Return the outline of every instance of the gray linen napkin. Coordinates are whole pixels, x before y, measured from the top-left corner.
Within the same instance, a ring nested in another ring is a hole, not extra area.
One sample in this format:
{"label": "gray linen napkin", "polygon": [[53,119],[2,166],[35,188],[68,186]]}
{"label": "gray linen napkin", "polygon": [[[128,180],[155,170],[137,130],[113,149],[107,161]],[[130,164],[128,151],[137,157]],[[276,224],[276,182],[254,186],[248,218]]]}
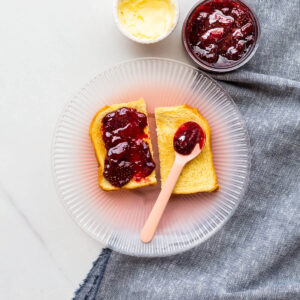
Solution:
{"label": "gray linen napkin", "polygon": [[300,299],[300,123],[300,1],[250,0],[261,22],[262,34],[259,48],[253,59],[239,71],[214,76],[233,97],[246,121],[251,141],[252,164],[248,191],[232,218],[220,231],[203,244],[183,254],[162,258],[137,258],[124,255],[105,249],[97,260],[85,281],[76,293],[75,299],[263,299]]}

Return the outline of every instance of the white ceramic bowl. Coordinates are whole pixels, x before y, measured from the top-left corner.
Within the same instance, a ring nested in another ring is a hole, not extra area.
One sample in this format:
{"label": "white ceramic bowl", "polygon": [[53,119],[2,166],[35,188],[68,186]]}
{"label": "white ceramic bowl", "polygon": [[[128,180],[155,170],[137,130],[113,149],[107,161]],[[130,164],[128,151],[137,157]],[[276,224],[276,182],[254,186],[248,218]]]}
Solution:
{"label": "white ceramic bowl", "polygon": [[172,0],[175,6],[175,10],[174,21],[172,28],[168,31],[160,36],[154,39],[144,39],[138,38],[130,34],[121,24],[118,17],[118,4],[120,0],[114,0],[113,5],[113,11],[115,23],[122,34],[133,41],[143,44],[152,44],[160,41],[164,39],[172,33],[176,26],[178,22],[179,16],[179,5],[178,0]]}

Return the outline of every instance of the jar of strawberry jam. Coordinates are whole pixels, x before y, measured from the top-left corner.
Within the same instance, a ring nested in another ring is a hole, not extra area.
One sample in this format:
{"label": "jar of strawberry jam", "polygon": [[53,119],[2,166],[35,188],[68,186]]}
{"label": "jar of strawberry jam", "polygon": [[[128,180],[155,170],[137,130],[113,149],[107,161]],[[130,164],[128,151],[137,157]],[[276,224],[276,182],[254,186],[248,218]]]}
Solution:
{"label": "jar of strawberry jam", "polygon": [[185,20],[182,31],[183,44],[189,55],[199,67],[205,70],[218,73],[231,71],[240,67],[249,61],[254,54],[258,46],[258,42],[260,35],[260,26],[257,17],[251,8],[244,1],[238,0],[206,0],[198,3],[192,8]]}

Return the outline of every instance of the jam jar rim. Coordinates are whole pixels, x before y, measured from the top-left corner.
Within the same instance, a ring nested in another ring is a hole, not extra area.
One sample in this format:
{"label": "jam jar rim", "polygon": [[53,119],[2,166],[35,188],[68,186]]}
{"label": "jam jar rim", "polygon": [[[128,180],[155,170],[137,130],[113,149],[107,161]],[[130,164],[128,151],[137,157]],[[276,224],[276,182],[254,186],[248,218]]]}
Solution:
{"label": "jam jar rim", "polygon": [[186,32],[190,20],[193,14],[198,7],[205,2],[213,1],[211,0],[200,0],[190,9],[184,21],[182,28],[182,41],[185,49],[189,56],[202,70],[207,71],[214,73],[223,73],[232,71],[237,69],[241,67],[247,63],[254,55],[258,47],[261,33],[261,29],[259,20],[255,12],[252,8],[246,1],[242,0],[232,0],[238,2],[245,6],[249,10],[250,14],[253,19],[254,23],[256,36],[255,37],[254,44],[245,56],[240,59],[235,63],[231,65],[220,67],[213,66],[209,63],[205,63],[199,59],[197,59],[193,53],[188,45]]}

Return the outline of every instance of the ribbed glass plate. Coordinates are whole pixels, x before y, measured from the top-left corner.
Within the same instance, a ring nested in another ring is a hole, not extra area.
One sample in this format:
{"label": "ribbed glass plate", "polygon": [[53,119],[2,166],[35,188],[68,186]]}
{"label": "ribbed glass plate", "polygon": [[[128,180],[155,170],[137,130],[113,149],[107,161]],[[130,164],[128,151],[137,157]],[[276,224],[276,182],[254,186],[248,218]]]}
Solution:
{"label": "ribbed glass plate", "polygon": [[[249,167],[249,142],[246,127],[236,106],[228,94],[211,78],[191,66],[171,60],[154,58],[146,58],[129,61],[116,66],[100,74],[79,91],[68,103],[59,119],[55,132],[52,153],[53,173],[59,196],[65,207],[77,224],[92,237],[116,251],[137,256],[165,256],[185,251],[201,243],[217,231],[229,219],[243,196],[248,181]],[[159,176],[159,168],[158,151],[156,142],[154,112],[154,107],[171,106],[185,104],[195,107],[205,116],[211,128],[214,162],[220,188],[219,192],[172,196],[160,224],[156,236],[150,244],[143,244],[139,238],[140,231],[160,191],[160,185],[132,190],[123,190],[112,192],[105,192],[100,189],[97,182],[97,163],[89,136],[89,126],[93,117],[99,109],[106,105],[137,100],[140,96],[146,100],[149,116],[150,130],[155,153],[154,158],[157,164],[157,176]]]}

